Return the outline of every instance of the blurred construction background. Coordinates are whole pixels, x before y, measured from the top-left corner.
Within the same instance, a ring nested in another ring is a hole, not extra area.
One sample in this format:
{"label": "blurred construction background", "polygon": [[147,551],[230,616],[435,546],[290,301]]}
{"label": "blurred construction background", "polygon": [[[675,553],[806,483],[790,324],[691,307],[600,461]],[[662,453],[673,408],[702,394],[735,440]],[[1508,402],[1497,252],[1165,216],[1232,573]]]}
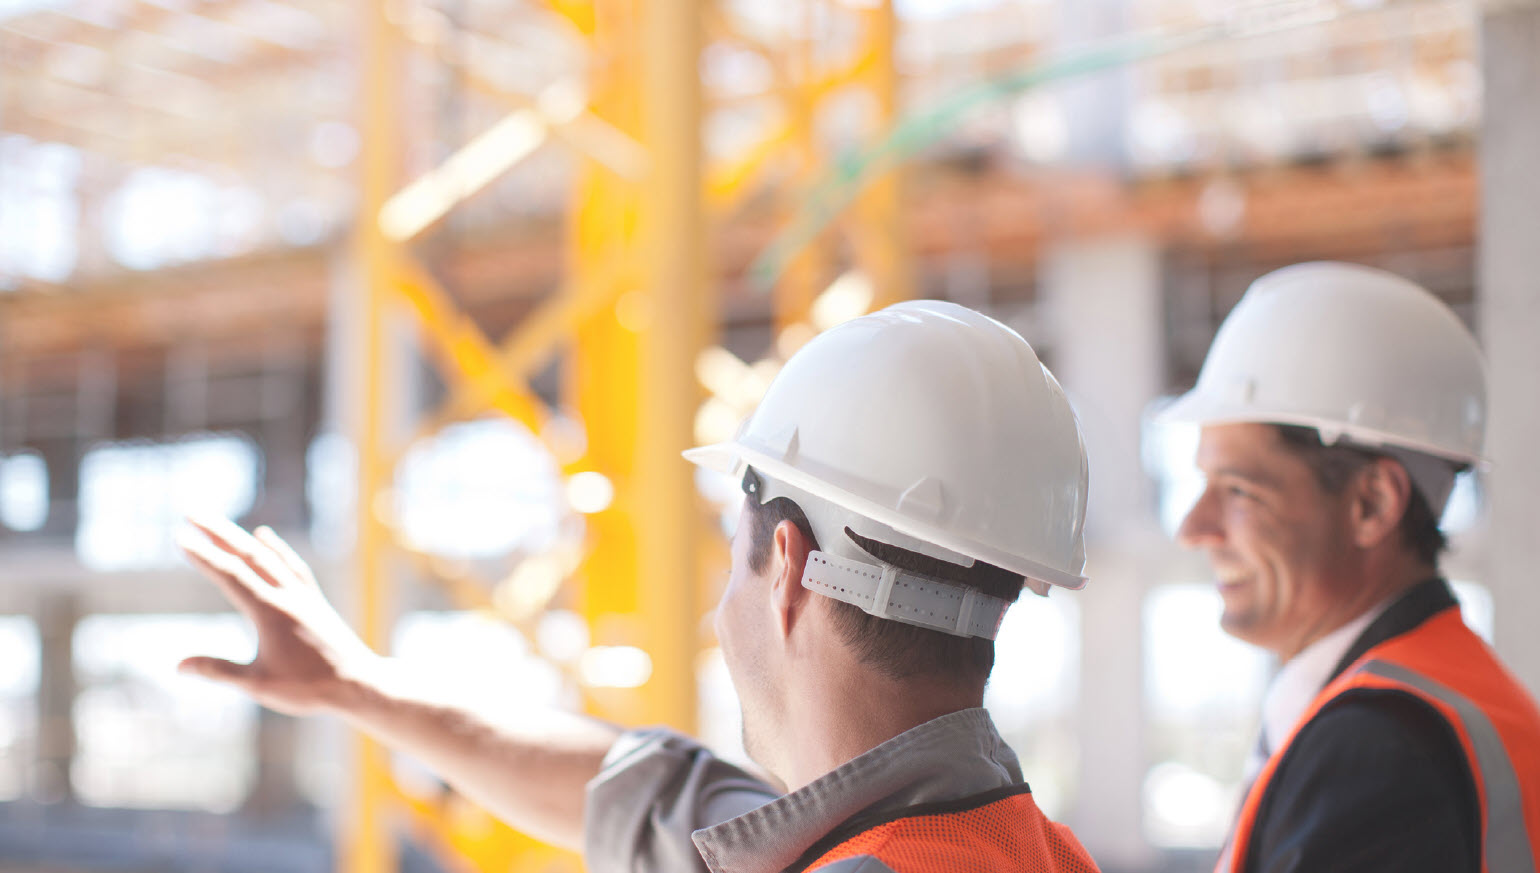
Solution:
{"label": "blurred construction background", "polygon": [[1152,406],[1191,384],[1216,326],[1253,277],[1290,262],[1331,257],[1388,267],[1434,289],[1478,332],[1493,365],[1493,467],[1463,480],[1445,521],[1457,547],[1446,564],[1471,622],[1540,689],[1539,615],[1540,415],[1540,4],[1435,0],[785,0],[0,0],[0,871],[579,871],[579,861],[510,832],[411,764],[356,741],[336,723],[275,717],[226,690],[173,673],[186,654],[250,654],[251,634],[171,547],[176,519],[193,509],[272,526],[298,546],[369,640],[506,710],[557,704],[628,723],[673,723],[734,751],[737,709],[708,621],[727,562],[721,531],[735,487],[691,472],[676,450],[729,434],[785,357],[816,330],[905,296],[943,297],[982,309],[1022,331],[1068,388],[1090,436],[1090,588],[1021,603],[1007,618],[989,702],[1048,814],[1069,823],[1108,871],[1205,870],[1225,833],[1270,661],[1220,633],[1205,564],[1168,538],[1192,491],[1192,434],[1148,430]]}

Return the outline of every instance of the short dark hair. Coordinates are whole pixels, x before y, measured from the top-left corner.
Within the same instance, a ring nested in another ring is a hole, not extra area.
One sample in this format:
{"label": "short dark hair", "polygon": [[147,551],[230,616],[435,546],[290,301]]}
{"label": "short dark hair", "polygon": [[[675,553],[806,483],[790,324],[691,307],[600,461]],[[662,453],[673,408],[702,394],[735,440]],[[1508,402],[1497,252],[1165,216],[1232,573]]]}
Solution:
{"label": "short dark hair", "polygon": [[[939,631],[874,616],[851,604],[829,598],[821,598],[826,600],[836,631],[862,662],[893,679],[930,676],[983,684],[992,670],[995,654],[993,641],[985,638],[956,636]],[[770,559],[775,528],[784,520],[795,524],[814,549],[820,548],[806,516],[793,500],[779,496],[761,505],[751,493],[748,497],[749,568],[758,574],[764,572]],[[1013,600],[1020,592],[1019,586],[1007,599]]]}
{"label": "short dark hair", "polygon": [[[1364,447],[1347,444],[1324,444],[1316,428],[1293,425],[1274,425],[1285,447],[1309,466],[1322,489],[1333,495],[1340,494],[1352,477],[1376,459],[1394,457]],[[1414,484],[1410,491],[1407,507],[1397,527],[1403,542],[1422,562],[1436,567],[1439,557],[1447,548],[1447,540],[1438,525],[1438,519],[1425,496]]]}

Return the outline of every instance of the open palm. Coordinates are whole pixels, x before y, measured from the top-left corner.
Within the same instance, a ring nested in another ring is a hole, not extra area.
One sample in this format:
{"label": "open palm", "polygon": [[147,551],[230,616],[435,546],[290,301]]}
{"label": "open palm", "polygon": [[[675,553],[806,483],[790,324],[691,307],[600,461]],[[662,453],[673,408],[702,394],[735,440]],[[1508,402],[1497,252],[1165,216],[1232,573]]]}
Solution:
{"label": "open palm", "polygon": [[340,703],[352,683],[375,668],[380,658],[366,646],[325,598],[311,570],[282,539],[269,529],[260,527],[253,535],[224,519],[190,518],[191,531],[177,542],[192,564],[219,586],[229,601],[253,623],[258,637],[258,653],[249,665],[201,655],[185,659],[178,669],[237,687],[268,707],[293,716],[318,712]]}

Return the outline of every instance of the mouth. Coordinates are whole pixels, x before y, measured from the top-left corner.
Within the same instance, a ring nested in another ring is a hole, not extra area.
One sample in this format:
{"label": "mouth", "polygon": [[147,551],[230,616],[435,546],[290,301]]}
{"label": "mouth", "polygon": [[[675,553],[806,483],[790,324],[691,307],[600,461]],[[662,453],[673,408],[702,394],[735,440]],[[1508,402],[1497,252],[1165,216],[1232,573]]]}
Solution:
{"label": "mouth", "polygon": [[1216,572],[1216,585],[1221,592],[1235,590],[1241,587],[1249,581],[1249,575],[1242,572]]}

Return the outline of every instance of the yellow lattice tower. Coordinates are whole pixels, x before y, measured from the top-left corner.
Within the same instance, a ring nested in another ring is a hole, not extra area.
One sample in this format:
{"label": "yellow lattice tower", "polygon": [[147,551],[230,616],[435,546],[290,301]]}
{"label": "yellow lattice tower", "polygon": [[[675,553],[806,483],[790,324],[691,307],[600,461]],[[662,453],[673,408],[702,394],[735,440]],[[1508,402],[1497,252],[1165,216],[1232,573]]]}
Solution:
{"label": "yellow lattice tower", "polygon": [[[777,164],[798,190],[827,168],[811,130],[821,102],[840,89],[859,88],[874,95],[878,122],[891,121],[896,99],[892,68],[893,13],[890,4],[841,13],[859,17],[865,30],[855,55],[829,70],[814,63],[811,30],[774,43],[744,36],[700,0],[554,0],[549,4],[588,42],[590,63],[584,87],[563,86],[526,101],[435,170],[401,187],[399,158],[403,133],[395,109],[403,40],[376,0],[365,15],[361,218],[353,245],[358,283],[346,314],[363,336],[349,389],[359,464],[356,574],[357,624],[370,645],[385,645],[390,614],[389,555],[405,556],[467,608],[492,608],[489,585],[403,546],[383,508],[401,446],[392,442],[390,399],[397,381],[385,349],[386,321],[393,312],[411,313],[450,390],[449,399],[417,427],[416,437],[488,411],[501,412],[542,435],[551,413],[528,387],[528,375],[558,350],[565,350],[562,413],[580,421],[586,436],[581,456],[564,458],[564,473],[599,472],[615,486],[611,506],[589,516],[583,559],[566,584],[597,645],[639,647],[651,658],[651,676],[637,688],[585,688],[584,705],[594,713],[626,724],[666,724],[689,732],[696,727],[695,667],[711,585],[703,565],[725,566],[724,549],[707,529],[690,470],[678,452],[692,444],[702,390],[694,374],[716,316],[707,278],[706,215],[726,221]],[[554,133],[581,154],[570,202],[566,281],[498,344],[456,307],[411,253],[410,240]],[[351,873],[395,870],[392,827],[405,822],[459,860],[446,863],[486,870],[578,869],[576,860],[517,834],[461,800],[405,794],[393,784],[385,752],[361,741],[354,756],[356,780],[339,847],[340,866]],[[776,68],[783,116],[755,145],[709,169],[701,153],[703,20],[713,22],[716,38],[743,41]],[[880,301],[906,294],[895,180],[874,182],[844,225],[857,261],[877,280]],[[819,240],[777,294],[777,326],[806,323],[815,290],[827,279],[827,240]],[[487,83],[469,70],[471,84],[486,91]]]}

